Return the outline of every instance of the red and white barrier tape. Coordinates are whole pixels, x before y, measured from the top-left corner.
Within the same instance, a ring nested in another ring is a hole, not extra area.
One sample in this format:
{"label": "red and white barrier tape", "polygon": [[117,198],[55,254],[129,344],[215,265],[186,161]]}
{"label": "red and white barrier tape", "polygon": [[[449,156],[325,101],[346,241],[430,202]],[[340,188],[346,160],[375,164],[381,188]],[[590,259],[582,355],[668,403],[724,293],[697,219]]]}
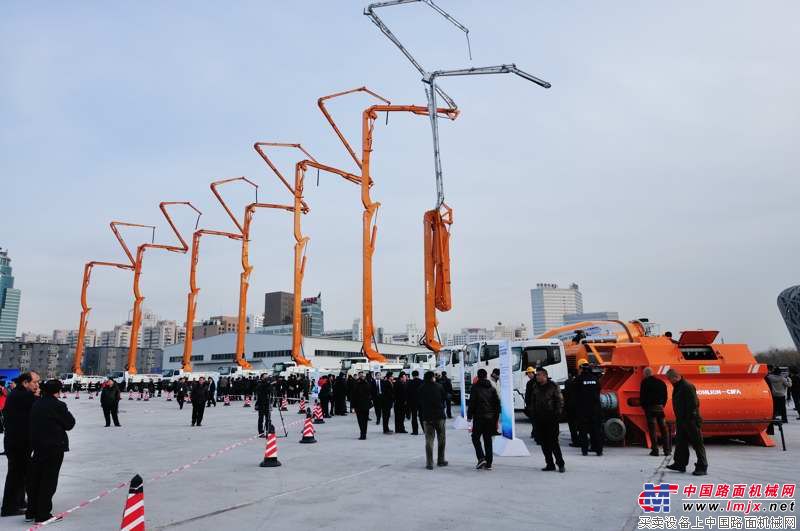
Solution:
{"label": "red and white barrier tape", "polygon": [[[148,482],[153,482],[163,479],[201,463],[209,460],[236,448],[258,439],[258,434],[229,445],[203,457],[184,465],[162,473],[151,478]],[[28,531],[34,531],[64,518],[68,515],[101,499],[116,491],[128,486],[128,482],[124,482],[102,492],[92,498],[88,499],[69,509],[55,515],[50,519],[42,523],[36,524],[28,529]],[[305,419],[301,419],[288,424],[287,428],[301,423]]]}

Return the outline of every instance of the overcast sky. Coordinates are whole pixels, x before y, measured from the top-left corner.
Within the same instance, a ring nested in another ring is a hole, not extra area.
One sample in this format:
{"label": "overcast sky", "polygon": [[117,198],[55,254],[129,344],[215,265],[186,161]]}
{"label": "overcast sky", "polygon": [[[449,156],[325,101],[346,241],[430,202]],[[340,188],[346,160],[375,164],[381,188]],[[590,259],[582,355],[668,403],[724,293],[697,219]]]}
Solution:
{"label": "overcast sky", "polygon": [[[553,84],[549,91],[509,75],[441,81],[463,112],[456,122],[441,122],[445,194],[456,215],[452,233],[453,311],[440,316],[443,331],[502,322],[531,324],[529,290],[538,282],[579,283],[587,311],[615,310],[625,319],[647,316],[667,329],[719,328],[726,342],[747,342],[756,350],[792,344],[774,302],[781,289],[800,282],[800,248],[797,244],[800,153],[800,69],[800,5],[793,1],[598,2],[441,0],[440,5],[470,28],[473,60],[469,63],[464,36],[423,4],[383,10],[384,19],[430,70],[511,62]],[[425,103],[419,74],[362,13],[365,0],[262,2],[2,2],[0,17],[0,247],[9,248],[22,303],[19,332],[78,327],[82,268],[85,261],[124,259],[107,225],[113,219],[158,225],[157,241],[173,242],[156,207],[161,200],[190,200],[204,212],[200,226],[224,231],[234,228],[207,188],[210,181],[245,174],[260,184],[260,201],[291,201],[252,148],[253,141],[302,142],[318,160],[352,170],[352,163],[315,105],[319,96],[365,84],[399,105]],[[408,321],[423,326],[422,214],[436,203],[429,125],[425,117],[397,114],[375,127],[373,197],[382,203],[375,266],[375,321],[389,331],[400,331]],[[361,312],[361,207],[357,187],[333,176],[310,174],[305,190],[312,211],[303,222],[311,240],[304,295],[323,293],[326,329],[348,327]],[[254,219],[249,312],[263,311],[263,292],[291,289],[292,254],[291,221],[288,213],[259,211]],[[239,246],[228,239],[204,238],[200,260],[198,317],[237,313]],[[185,320],[189,256],[148,250],[141,284],[146,306],[167,319]],[[90,328],[106,329],[125,319],[132,302],[130,272],[97,268],[90,291]],[[360,116],[370,99],[353,96],[330,105],[353,143],[360,143]],[[237,213],[254,197],[249,189],[225,190]],[[187,236],[194,228],[192,215],[175,215]],[[131,245],[145,242],[150,234],[126,230]],[[289,175],[296,157],[289,153],[278,158]]]}

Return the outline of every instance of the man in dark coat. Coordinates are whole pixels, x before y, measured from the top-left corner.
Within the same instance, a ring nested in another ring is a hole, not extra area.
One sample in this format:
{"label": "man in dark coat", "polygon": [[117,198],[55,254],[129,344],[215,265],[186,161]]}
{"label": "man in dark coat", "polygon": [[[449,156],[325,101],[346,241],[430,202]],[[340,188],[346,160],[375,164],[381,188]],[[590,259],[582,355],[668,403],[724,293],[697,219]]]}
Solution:
{"label": "man in dark coat", "polygon": [[381,421],[381,413],[382,407],[380,401],[379,385],[380,383],[380,373],[376,373],[374,378],[370,372],[367,376],[367,382],[369,383],[370,387],[371,396],[376,416],[376,420],[375,424],[379,425]]}
{"label": "man in dark coat", "polygon": [[266,373],[263,373],[260,378],[259,383],[256,389],[256,393],[255,408],[258,413],[258,419],[257,428],[259,437],[264,438],[269,430],[271,422],[270,417],[270,403],[273,393],[273,387]]}
{"label": "man in dark coat", "polygon": [[216,385],[213,379],[210,379],[208,386],[208,394],[207,407],[211,406],[216,407]]}
{"label": "man in dark coat", "polygon": [[176,382],[175,388],[175,392],[176,400],[179,406],[179,409],[182,410],[185,402],[188,384],[185,377]]}
{"label": "man in dark coat", "polygon": [[320,390],[318,395],[322,409],[324,418],[329,418],[330,405],[332,392],[332,386],[328,376],[322,376],[319,381]]}
{"label": "man in dark coat", "polygon": [[381,415],[383,423],[383,432],[387,434],[395,433],[389,429],[389,420],[391,415],[392,407],[394,403],[394,386],[393,377],[387,373],[386,377],[379,381],[379,398],[381,406]]}
{"label": "man in dark coat", "polygon": [[689,460],[689,444],[694,449],[697,459],[693,476],[706,476],[708,465],[701,431],[702,421],[699,411],[699,402],[694,385],[687,381],[674,369],[668,369],[667,376],[673,386],[672,403],[676,421],[676,428],[675,449],[673,463],[665,468],[685,473]]}
{"label": "man in dark coat", "polygon": [[644,411],[648,427],[648,431],[651,443],[651,456],[658,456],[658,439],[656,433],[656,427],[657,425],[662,440],[664,455],[670,455],[669,438],[665,418],[664,408],[667,402],[668,395],[666,384],[662,381],[654,376],[650,367],[643,368],[643,378],[640,384],[640,404]]}
{"label": "man in dark coat", "polygon": [[100,402],[105,420],[105,427],[110,427],[112,418],[115,426],[119,427],[120,423],[118,417],[118,406],[121,396],[119,388],[115,381],[110,378],[103,384],[100,396]]}
{"label": "man in dark coat", "polygon": [[405,422],[407,410],[407,377],[405,373],[401,372],[398,379],[393,385],[394,394],[395,433],[407,433],[405,426]]}
{"label": "man in dark coat", "polygon": [[452,418],[452,410],[451,412],[452,400],[453,388],[451,380],[447,376],[446,372],[442,371],[439,383],[441,384],[447,395],[447,399],[445,407],[446,409],[446,415],[448,419]]}
{"label": "man in dark coat", "polygon": [[192,426],[201,426],[208,397],[208,387],[204,377],[201,376],[196,384],[192,388],[191,392],[192,414]]}
{"label": "man in dark coat", "polygon": [[536,425],[536,432],[540,440],[541,448],[545,458],[546,465],[543,471],[555,471],[557,464],[559,473],[565,473],[565,464],[558,439],[559,431],[559,421],[563,407],[563,399],[558,385],[550,379],[545,368],[539,366],[536,370],[536,383],[532,392],[532,400],[533,418]]}
{"label": "man in dark coat", "polygon": [[[477,371],[477,381],[471,388],[467,414],[468,419],[473,421],[472,433],[471,437],[478,461],[476,469],[484,469],[491,470],[493,459],[492,437],[495,433],[500,412],[500,399],[495,389],[488,380],[486,370],[482,368]],[[481,438],[483,442],[483,449],[481,445]]]}
{"label": "man in dark coat", "polygon": [[[426,462],[426,469],[433,470],[433,449],[434,435],[437,440],[437,466],[448,466],[445,457],[446,436],[445,431],[445,404],[448,399],[447,394],[443,387],[434,381],[434,372],[427,371],[424,376],[424,380],[417,390],[417,402],[425,436]],[[413,374],[419,374],[415,370]]]}
{"label": "man in dark coat", "polygon": [[351,398],[351,405],[356,412],[360,433],[359,440],[365,440],[367,432],[368,420],[370,408],[372,407],[370,386],[364,378],[363,372],[359,372],[356,379],[353,380],[352,388],[350,396]]}
{"label": "man in dark coat", "polygon": [[61,392],[61,382],[57,380],[49,380],[44,384],[42,396],[32,405],[30,423],[31,443],[33,451],[30,473],[26,487],[29,502],[26,514],[27,519],[33,519],[37,524],[52,519],[52,498],[57,488],[58,478],[65,452],[69,451],[69,440],[66,432],[74,428],[75,420],[65,403],[56,398]]}
{"label": "man in dark coat", "polygon": [[16,387],[9,393],[4,410],[5,425],[4,444],[8,465],[0,516],[15,516],[24,513],[25,484],[30,465],[31,451],[30,428],[30,417],[31,409],[39,392],[39,375],[34,372],[26,372],[18,375]]}
{"label": "man in dark coat", "polygon": [[562,393],[565,413],[570,433],[570,447],[581,447],[578,416],[577,397],[577,374],[571,370],[565,383],[564,393]]}
{"label": "man in dark coat", "polygon": [[411,418],[412,435],[419,435],[418,426],[419,400],[419,390],[423,382],[419,377],[419,372],[415,369],[412,373],[412,378],[407,385],[407,408]]}
{"label": "man in dark coat", "polygon": [[580,434],[582,455],[587,456],[590,448],[599,456],[603,455],[602,414],[600,402],[600,373],[592,368],[584,359],[580,366],[580,374],[576,380],[576,393],[577,407],[580,429]]}
{"label": "man in dark coat", "polygon": [[347,383],[344,374],[339,374],[336,378],[333,385],[334,411],[336,415],[343,416],[347,415],[347,405],[346,401],[347,397]]}
{"label": "man in dark coat", "polygon": [[531,421],[531,437],[539,445],[539,440],[536,431],[536,427],[533,402],[534,398],[534,392],[536,385],[536,371],[534,367],[530,366],[526,370],[526,375],[529,379],[526,383],[526,388],[524,397],[525,407],[525,413]]}

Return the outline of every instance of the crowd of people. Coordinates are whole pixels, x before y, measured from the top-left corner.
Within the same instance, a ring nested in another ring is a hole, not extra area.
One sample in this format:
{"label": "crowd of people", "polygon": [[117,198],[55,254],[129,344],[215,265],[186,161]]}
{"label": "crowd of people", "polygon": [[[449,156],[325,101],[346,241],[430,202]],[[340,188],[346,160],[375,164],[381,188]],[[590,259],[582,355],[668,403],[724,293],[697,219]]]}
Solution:
{"label": "crowd of people", "polygon": [[[324,374],[314,381],[303,375],[276,376],[208,378],[137,382],[129,390],[159,396],[163,391],[174,397],[180,410],[188,400],[192,406],[191,426],[201,427],[206,407],[216,407],[217,401],[252,400],[257,414],[257,434],[263,438],[273,427],[271,412],[285,400],[304,400],[309,407],[316,402],[325,418],[356,414],[360,440],[366,440],[371,415],[384,434],[425,435],[426,468],[447,466],[445,420],[452,417],[451,405],[457,397],[446,371],[426,371],[421,379],[416,369],[409,374],[402,372],[342,374]],[[65,403],[59,399],[63,385],[57,380],[42,382],[35,372],[24,372],[7,387],[0,385],[0,431],[4,431],[4,448],[8,466],[0,516],[25,515],[27,521],[42,522],[52,518],[52,503],[64,454],[70,449],[67,433],[76,424]],[[524,411],[531,421],[531,436],[540,447],[545,461],[544,471],[565,472],[566,466],[559,440],[560,421],[565,417],[569,430],[570,446],[580,448],[581,454],[603,456],[601,369],[583,360],[565,383],[563,392],[544,367],[528,367]],[[639,398],[647,424],[651,456],[675,454],[667,469],[685,473],[690,460],[689,447],[697,454],[693,475],[706,475],[708,466],[701,430],[700,404],[695,386],[672,368],[665,375],[671,384],[671,399],[675,422],[674,442],[667,425],[665,408],[670,398],[668,386],[647,367],[643,369]],[[471,437],[479,470],[492,470],[493,459],[492,437],[498,434],[501,409],[499,368],[490,374],[481,367],[472,382],[466,415],[472,423]],[[800,399],[800,375],[795,367],[788,376],[771,366],[766,379],[773,397],[774,418],[787,423],[787,397],[792,399],[797,410]],[[120,427],[119,406],[123,389],[111,378],[89,390],[98,396],[106,427]]]}

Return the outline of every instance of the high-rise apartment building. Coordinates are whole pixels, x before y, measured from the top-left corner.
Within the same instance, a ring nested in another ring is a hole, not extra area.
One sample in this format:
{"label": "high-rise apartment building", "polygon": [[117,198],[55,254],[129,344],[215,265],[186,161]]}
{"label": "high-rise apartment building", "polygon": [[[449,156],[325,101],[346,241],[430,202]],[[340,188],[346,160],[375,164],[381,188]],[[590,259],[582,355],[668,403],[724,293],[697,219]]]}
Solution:
{"label": "high-rise apartment building", "polygon": [[559,288],[557,284],[547,283],[539,283],[536,288],[531,290],[532,321],[533,327],[533,335],[537,336],[553,328],[564,326],[564,314],[572,314],[583,313],[583,306],[582,295],[577,284],[573,283],[567,288]]}
{"label": "high-rise apartment building", "polygon": [[293,315],[293,294],[285,292],[271,292],[265,294],[265,300],[264,319],[263,326],[283,325],[292,323]]}
{"label": "high-rise apartment building", "polygon": [[302,300],[301,313],[301,323],[302,335],[308,337],[319,337],[323,335],[324,329],[324,313],[322,309],[322,301],[320,292],[316,297],[306,298]]}
{"label": "high-rise apartment building", "polygon": [[14,289],[14,278],[12,275],[11,260],[8,256],[8,251],[0,248],[0,340],[5,340],[14,341],[16,337],[18,323],[21,293],[20,289]]}

